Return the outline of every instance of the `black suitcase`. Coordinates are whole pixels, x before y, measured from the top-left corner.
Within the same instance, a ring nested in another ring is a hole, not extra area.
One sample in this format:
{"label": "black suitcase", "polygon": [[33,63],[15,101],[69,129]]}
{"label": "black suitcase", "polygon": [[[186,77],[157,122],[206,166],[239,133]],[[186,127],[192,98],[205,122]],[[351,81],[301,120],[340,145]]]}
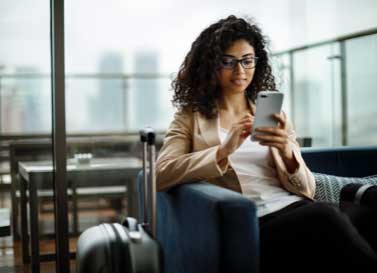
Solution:
{"label": "black suitcase", "polygon": [[[159,244],[152,238],[155,238],[156,219],[155,200],[156,193],[155,172],[155,135],[152,128],[148,127],[140,131],[140,137],[143,144],[143,160],[144,182],[143,188],[144,202],[144,218],[142,224],[138,224],[137,220],[133,218],[127,218],[122,225],[117,223],[107,224],[103,224],[89,228],[83,232],[79,238],[77,245],[76,262],[76,272],[79,273],[137,273],[161,273],[161,256]],[[149,180],[147,177],[147,156],[149,148]],[[149,207],[148,213],[145,209]],[[149,216],[150,219],[145,219]]]}

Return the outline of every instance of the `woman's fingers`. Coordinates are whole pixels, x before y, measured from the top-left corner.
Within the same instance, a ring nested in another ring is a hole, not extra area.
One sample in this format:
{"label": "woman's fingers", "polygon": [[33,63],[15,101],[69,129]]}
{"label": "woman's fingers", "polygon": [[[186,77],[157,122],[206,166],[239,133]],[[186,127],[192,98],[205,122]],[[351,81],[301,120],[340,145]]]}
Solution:
{"label": "woman's fingers", "polygon": [[241,128],[241,136],[245,138],[249,135],[251,134],[252,123],[251,125],[251,123],[248,123],[244,124]]}
{"label": "woman's fingers", "polygon": [[245,114],[242,118],[242,119],[246,118],[249,118],[254,117],[249,113]]}
{"label": "woman's fingers", "polygon": [[239,132],[241,137],[245,138],[249,135],[251,134],[251,125],[247,126],[243,126],[240,130]]}
{"label": "woman's fingers", "polygon": [[248,120],[252,120],[254,118],[251,114],[247,114],[243,116],[239,121]]}
{"label": "woman's fingers", "polygon": [[253,119],[251,118],[247,118],[245,119],[241,119],[237,124],[241,125],[247,123],[251,123],[252,124],[253,123]]}
{"label": "woman's fingers", "polygon": [[228,139],[229,145],[235,146],[232,148],[238,148],[241,143],[243,142],[246,137],[250,135],[253,122],[254,118],[251,114],[247,114],[241,118],[238,122],[234,123],[229,133],[229,141]]}
{"label": "woman's fingers", "polygon": [[271,127],[260,127],[255,129],[257,133],[258,132],[268,134],[284,137],[286,137],[288,136],[286,131],[283,129]]}
{"label": "woman's fingers", "polygon": [[240,121],[232,126],[236,128],[241,128],[246,127],[244,126],[251,127],[252,125],[252,121],[248,119],[247,119]]}
{"label": "woman's fingers", "polygon": [[256,133],[255,137],[257,141],[258,140],[260,144],[261,145],[265,146],[274,147],[281,151],[283,151],[288,147],[289,143],[288,132],[287,134],[286,127],[286,116],[284,112],[279,113],[281,114],[274,114],[273,116],[279,123],[278,127],[264,127],[256,128],[257,135]]}
{"label": "woman's fingers", "polygon": [[286,116],[284,112],[279,113],[281,114],[274,114],[273,117],[278,120],[279,124],[279,128],[284,129],[286,128]]}
{"label": "woman's fingers", "polygon": [[260,145],[264,146],[268,146],[277,148],[279,150],[283,151],[284,149],[284,145],[279,143],[269,142],[260,142]]}
{"label": "woman's fingers", "polygon": [[288,143],[288,139],[284,137],[277,136],[271,135],[262,135],[258,134],[254,136],[258,141],[265,142],[272,142],[284,144]]}

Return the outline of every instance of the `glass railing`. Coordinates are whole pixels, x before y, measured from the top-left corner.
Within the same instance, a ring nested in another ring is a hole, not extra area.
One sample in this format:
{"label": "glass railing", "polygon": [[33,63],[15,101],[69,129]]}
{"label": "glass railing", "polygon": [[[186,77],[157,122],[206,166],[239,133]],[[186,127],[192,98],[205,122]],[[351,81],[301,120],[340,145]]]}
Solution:
{"label": "glass railing", "polygon": [[[174,110],[171,101],[172,94],[170,85],[172,79],[170,75],[152,74],[72,74],[66,76],[66,125],[68,134],[99,134],[103,133],[136,132],[143,126],[148,125],[152,126],[158,131],[162,131],[167,128]],[[1,135],[29,135],[46,133],[51,131],[51,112],[50,75],[46,74],[0,74],[0,93]]]}
{"label": "glass railing", "polygon": [[[289,50],[272,55],[272,62],[275,76],[280,90],[285,93],[284,109],[292,121],[299,137],[310,139],[312,146],[377,145],[377,125],[371,124],[371,120],[377,119],[377,111],[373,103],[377,98],[377,52],[377,30],[369,31]],[[155,73],[145,74],[122,74],[99,73],[95,74],[66,74],[66,120],[67,134],[97,135],[102,134],[135,133],[142,126],[149,125],[162,132],[166,130],[172,118],[174,109],[171,103],[172,93],[171,85],[172,75]],[[0,113],[1,119],[0,136],[28,136],[46,134],[51,131],[51,112],[50,75],[37,73],[0,74]]]}
{"label": "glass railing", "polygon": [[343,146],[356,146],[377,145],[377,125],[375,121],[377,117],[377,109],[374,104],[377,98],[377,37],[377,29],[371,30],[289,50],[273,54],[275,74],[280,82],[280,89],[288,95],[287,110],[290,118],[293,122],[298,136],[311,139],[312,146],[320,147]]}

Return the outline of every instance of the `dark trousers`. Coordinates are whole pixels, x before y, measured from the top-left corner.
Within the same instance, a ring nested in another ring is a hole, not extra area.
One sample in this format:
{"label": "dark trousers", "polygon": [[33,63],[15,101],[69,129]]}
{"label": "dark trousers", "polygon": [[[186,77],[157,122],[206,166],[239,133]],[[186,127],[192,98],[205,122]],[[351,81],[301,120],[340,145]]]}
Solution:
{"label": "dark trousers", "polygon": [[353,272],[377,272],[377,231],[377,213],[370,209],[350,204],[342,204],[340,209],[333,204],[321,202],[314,202],[307,200],[303,200],[294,203],[276,212],[264,216],[259,219],[261,254],[261,273],[288,272],[314,272],[318,273]]}

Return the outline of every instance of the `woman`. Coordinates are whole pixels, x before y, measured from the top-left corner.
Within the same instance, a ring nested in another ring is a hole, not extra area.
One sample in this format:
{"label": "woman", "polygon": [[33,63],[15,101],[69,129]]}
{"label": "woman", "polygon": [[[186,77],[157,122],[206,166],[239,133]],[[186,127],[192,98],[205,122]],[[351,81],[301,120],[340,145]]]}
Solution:
{"label": "woman", "polygon": [[173,86],[175,92],[173,101],[179,110],[169,128],[157,162],[157,189],[161,192],[179,184],[205,180],[212,183],[239,192],[256,203],[259,219],[261,247],[261,272],[323,272],[325,262],[332,272],[375,272],[369,269],[377,264],[377,255],[365,239],[361,236],[348,218],[332,205],[313,201],[315,190],[315,182],[312,174],[305,164],[301,156],[295,133],[284,113],[278,113],[273,116],[279,123],[278,128],[258,128],[257,142],[250,141],[249,137],[253,122],[255,109],[254,102],[258,91],[276,89],[266,49],[266,40],[257,26],[241,18],[230,16],[206,28],[194,42],[181,67]]}

